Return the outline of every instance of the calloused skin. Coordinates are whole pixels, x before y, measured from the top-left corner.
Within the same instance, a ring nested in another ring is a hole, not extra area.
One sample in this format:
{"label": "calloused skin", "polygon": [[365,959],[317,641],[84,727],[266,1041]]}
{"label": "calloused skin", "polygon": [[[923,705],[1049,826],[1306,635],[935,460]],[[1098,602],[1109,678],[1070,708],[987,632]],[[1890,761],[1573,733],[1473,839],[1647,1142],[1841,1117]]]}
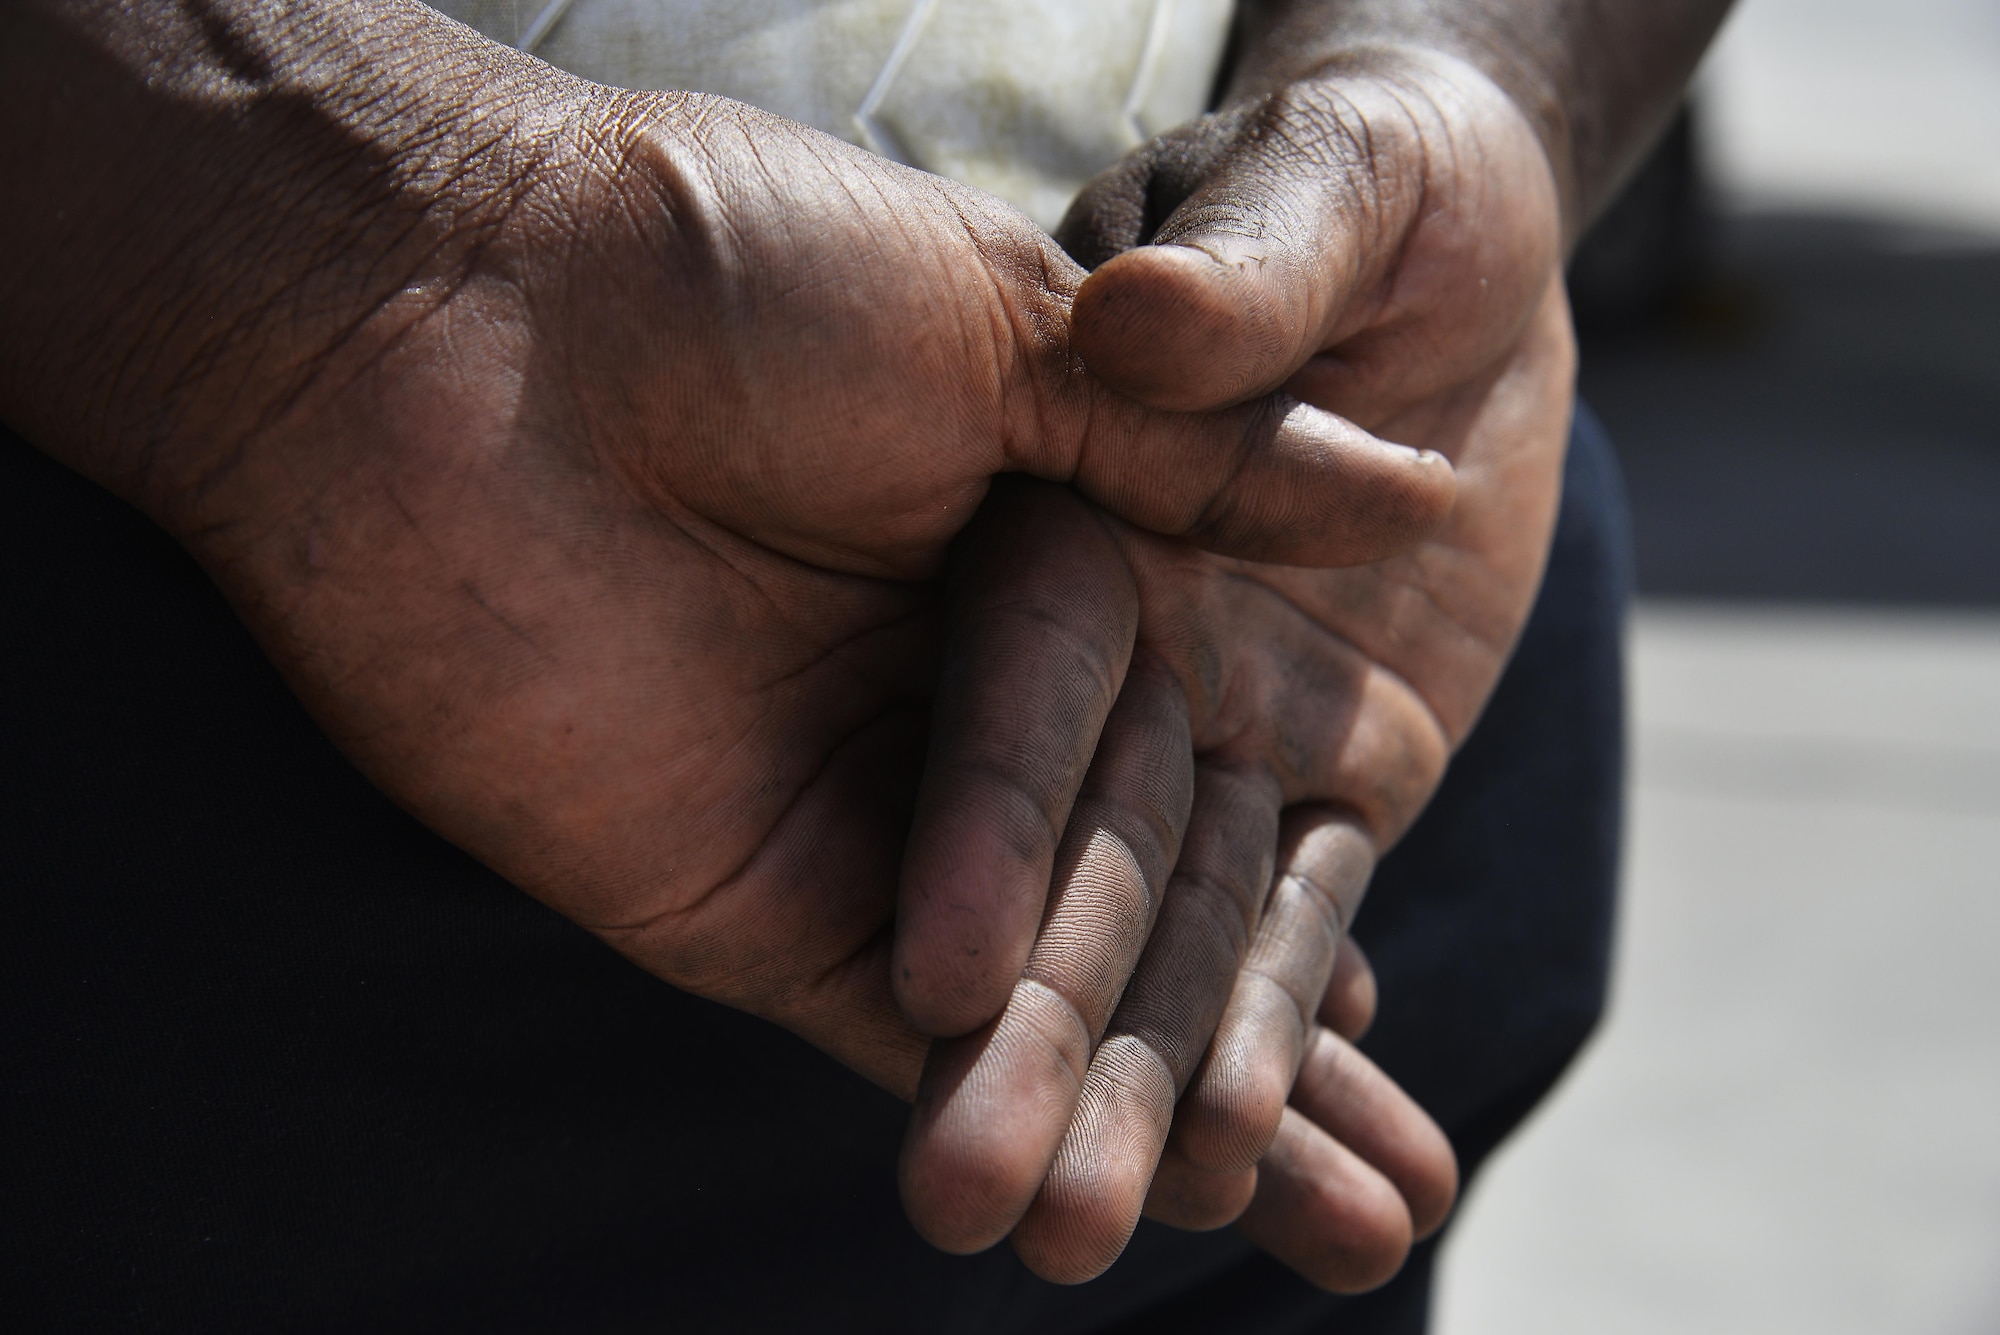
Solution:
{"label": "calloused skin", "polygon": [[[1069,250],[1096,269],[1076,299],[1074,342],[1090,369],[1144,403],[1207,410],[1280,386],[1385,437],[1441,451],[1458,465],[1461,491],[1451,521],[1411,552],[1360,571],[1305,571],[1189,553],[1100,517],[1104,540],[1072,543],[1070,567],[1111,588],[1124,568],[1140,605],[1135,653],[1175,685],[1157,728],[1186,728],[1199,763],[1183,863],[1164,893],[1127,893],[1124,912],[1152,924],[1143,958],[1106,954],[1081,971],[1039,945],[1005,1015],[977,1033],[934,1050],[904,1158],[904,1188],[915,1220],[946,1244],[975,1245],[1011,1223],[1015,1247],[1042,1273],[1079,1279],[1116,1256],[1140,1211],[1195,1228],[1241,1216],[1243,1230],[1318,1284],[1344,1291],[1381,1283],[1448,1208],[1455,1181],[1443,1137],[1338,1039],[1350,954],[1336,949],[1376,859],[1414,819],[1490,692],[1526,617],[1547,554],[1572,396],[1574,349],[1560,277],[1561,256],[1665,119],[1728,0],[1609,7],[1580,0],[1244,0],[1243,49],[1223,113],[1146,145],[1087,189],[1060,231]],[[1064,763],[1060,751],[985,756],[962,775],[933,757],[906,868],[898,956],[955,965],[941,980],[899,968],[899,1000],[918,1017],[992,981],[986,953],[938,948],[1044,901],[1033,863],[978,877],[953,864],[955,830],[981,825]],[[981,565],[1019,564],[1012,536],[1084,512],[1074,497],[1028,489],[1009,523],[967,535],[975,594]],[[1089,667],[1129,652],[1119,637],[1014,590]],[[1089,939],[1091,923],[1057,888],[1047,899],[1042,940]],[[1248,852],[1282,829],[1275,882],[1254,872]],[[1040,1064],[1047,1100],[1003,1106],[1037,1081],[1005,1077]],[[934,1215],[924,1205],[949,1185],[981,1195]],[[1027,677],[988,706],[1061,690]],[[1238,980],[1220,1015],[1203,1010],[1231,969]]]}
{"label": "calloused skin", "polygon": [[[1068,344],[1070,308],[1085,271],[999,202],[719,98],[614,93],[558,74],[399,0],[304,6],[235,0],[181,8],[50,0],[8,11],[5,97],[63,113],[64,137],[9,137],[7,178],[33,184],[6,224],[0,411],[39,446],[144,508],[203,562],[322,726],[368,776],[426,823],[666,980],[783,1024],[888,1089],[914,1095],[930,1038],[897,1010],[888,963],[898,878],[926,741],[958,729],[951,690],[932,705],[944,630],[934,576],[1000,474],[1037,477],[1135,530],[1262,559],[1354,563],[1408,547],[1451,509],[1450,467],[1283,395],[1198,415],[1143,406],[1087,373]],[[1049,731],[1071,757],[1044,823],[1072,840],[1047,899],[1104,920],[1130,887],[1126,813],[1149,817],[1148,876],[1164,885],[1184,841],[1234,859],[1192,805],[1202,786],[1174,677],[1146,660],[1128,675],[1141,605],[1125,573],[1076,583],[1077,607],[1127,640],[1109,660],[1087,663],[1090,707]],[[1032,1071],[1005,1073],[994,1115],[1041,1092]],[[1151,919],[1126,916],[1109,946],[1137,957]],[[1094,1255],[1036,1260],[1065,1276],[1098,1263]],[[1260,895],[1273,852],[1268,838],[1250,851]],[[940,1183],[946,1226],[966,1192]],[[1377,1088],[1359,1066],[1338,1087]],[[1050,721],[1016,709],[1017,734]],[[1233,979],[1210,978],[1216,1012]]]}
{"label": "calloused skin", "polygon": [[[990,500],[963,559],[1021,571],[1020,537],[1070,526],[1063,565],[1103,589],[1128,580],[1136,595],[1139,661],[1171,681],[1156,729],[1184,729],[1197,763],[1188,848],[1163,895],[1140,873],[1121,906],[1146,932],[1117,931],[1059,894],[1050,897],[1024,980],[998,1021],[934,1050],[905,1157],[905,1194],[919,1227],[946,1245],[979,1246],[1011,1228],[1015,1247],[1042,1273],[1074,1278],[1115,1258],[1143,1208],[1172,1223],[1211,1228],[1243,1214],[1245,1231],[1329,1288],[1364,1288],[1393,1274],[1413,1239],[1441,1223],[1455,1188],[1449,1145],[1415,1106],[1358,1099],[1381,1114],[1363,1126],[1337,1124],[1327,1084],[1363,1060],[1313,1020],[1373,864],[1416,817],[1497,680],[1534,599],[1553,524],[1573,390],[1574,352],[1560,280],[1560,211],[1542,144],[1509,98],[1474,68],[1434,53],[1393,50],[1322,73],[1152,145],[1087,189],[1064,226],[1064,241],[1098,266],[1077,297],[1075,339],[1089,366],[1145,402],[1196,411],[1284,386],[1385,436],[1446,454],[1459,472],[1458,501],[1447,524],[1408,553],[1358,570],[1308,570],[1216,556],[1136,531],[1060,489],[1021,484]],[[941,756],[929,768],[909,863],[953,855],[954,818],[990,827],[986,807],[1035,783],[1006,746],[953,738],[967,781]],[[1036,878],[920,877],[898,920],[903,940],[1006,917],[969,895],[1039,900]],[[1108,664],[1130,649],[1055,599],[1040,623]],[[963,575],[969,610],[1033,582]],[[985,654],[992,689],[1016,701],[1042,688],[1030,673],[1012,687]],[[1041,1105],[1019,1100],[1033,1070],[1053,1092]],[[1145,939],[1143,959],[1091,946]],[[1276,876],[1249,853],[1277,846]],[[951,1202],[948,1224],[925,1212],[939,1198]],[[984,1189],[985,1213],[961,1199]]]}
{"label": "calloused skin", "polygon": [[[1275,99],[1170,157],[1143,152],[1088,197],[1064,239],[1093,262],[1157,238],[1090,278],[993,203],[723,102],[609,96],[493,50],[410,5],[118,7],[51,0],[9,13],[10,96],[66,117],[64,143],[10,142],[7,178],[35,184],[8,223],[10,327],[0,409],[44,448],[147,508],[204,560],[348,754],[424,819],[665,977],[783,1022],[893,1089],[912,1090],[928,1034],[944,1034],[925,1076],[904,1177],[913,1218],[946,1246],[1005,1235],[1045,1274],[1080,1279],[1115,1257],[1140,1208],[1194,1227],[1230,1219],[1329,1288],[1379,1283],[1450,1203],[1450,1153],[1426,1118],[1337,1037],[1358,1012],[1335,947],[1376,857],[1413,818],[1505,658],[1545,547],[1569,376],[1553,257],[1578,214],[1522,229],[1551,172],[1494,86],[1414,40],[1331,54],[1246,62],[1237,100]],[[945,640],[925,581],[1000,472],[1074,483],[1101,511],[1056,488],[1006,487],[1013,532],[963,542],[944,691],[931,710],[931,666]],[[1352,423],[1451,453],[1471,475],[1442,540],[1338,582],[1240,560],[1363,562],[1419,538],[1451,501],[1436,461],[1380,449]],[[1010,701],[1027,781],[980,792],[980,738]],[[902,881],[905,927],[889,974],[889,911],[927,711],[931,764]],[[981,589],[986,566],[1069,552],[1067,606],[1025,575]],[[1035,683],[1039,628],[1066,625],[1070,669]],[[1344,421],[1256,399],[1280,383]],[[1553,150],[1554,195],[1579,196],[1577,165]],[[1258,6],[1353,15],[1449,5]],[[1494,0],[1469,10],[1588,9],[1565,0]],[[1157,533],[1232,551],[1212,562]]]}

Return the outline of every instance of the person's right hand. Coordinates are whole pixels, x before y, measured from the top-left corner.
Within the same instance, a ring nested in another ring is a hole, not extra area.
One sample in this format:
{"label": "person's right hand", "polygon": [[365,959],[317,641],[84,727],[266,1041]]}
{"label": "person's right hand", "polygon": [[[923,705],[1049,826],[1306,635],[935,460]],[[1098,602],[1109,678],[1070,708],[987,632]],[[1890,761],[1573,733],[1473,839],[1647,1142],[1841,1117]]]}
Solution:
{"label": "person's right hand", "polygon": [[[1319,1283],[1345,1288],[1382,1280],[1449,1206],[1455,1179],[1444,1139],[1410,1102],[1314,1028],[1313,1010],[1376,860],[1415,819],[1496,682],[1531,606],[1554,523],[1573,389],[1574,351],[1560,282],[1560,222],[1552,167],[1527,117],[1495,83],[1462,60],[1414,48],[1359,51],[1143,147],[1084,191],[1062,233],[1097,268],[1078,296],[1075,337],[1089,364],[1156,407],[1214,408],[1282,384],[1387,436],[1443,452],[1461,470],[1454,514],[1411,552],[1365,569],[1309,570],[1218,557],[1139,533],[1060,489],[1019,482],[995,494],[1017,513],[969,530],[960,562],[967,622],[993,624],[976,606],[1030,607],[1078,665],[1017,673],[992,715],[1038,700],[1080,698],[1131,650],[1116,626],[1072,614],[1062,580],[1137,589],[1139,649],[1170,686],[1200,766],[1186,843],[1166,894],[1128,893],[1123,911],[1149,922],[1143,958],[1100,943],[1128,941],[1058,893],[1031,962],[1003,1019],[934,1053],[905,1155],[904,1188],[920,1227],[967,1247],[1007,1231],[1030,1263],[1076,1278],[1112,1261],[1144,1208],[1167,1221],[1208,1228],[1233,1219]],[[942,758],[929,769],[910,864],[934,881],[933,831],[996,804],[994,776],[1060,771],[1060,755],[975,743],[986,762],[962,779]],[[899,932],[911,937],[958,933],[972,899],[1041,901],[1044,880],[991,873],[950,879],[958,895],[907,896]],[[1017,549],[1029,527],[1073,535],[1063,559],[1036,569]],[[1338,1110],[1360,1088],[1374,1089],[1371,1117],[1343,1123]],[[933,1213],[925,1204],[977,1189],[984,1199]],[[1008,675],[1005,658],[977,655],[984,678]],[[1242,965],[1225,1011],[1215,983]],[[1277,866],[1245,855],[1280,842]]]}

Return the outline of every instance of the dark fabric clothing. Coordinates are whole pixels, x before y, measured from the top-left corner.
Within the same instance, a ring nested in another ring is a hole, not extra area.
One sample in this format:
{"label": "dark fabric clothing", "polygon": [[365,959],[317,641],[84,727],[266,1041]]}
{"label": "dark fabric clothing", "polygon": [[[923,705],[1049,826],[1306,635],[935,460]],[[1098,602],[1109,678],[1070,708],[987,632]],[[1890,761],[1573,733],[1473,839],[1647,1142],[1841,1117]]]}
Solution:
{"label": "dark fabric clothing", "polygon": [[[784,1032],[656,982],[415,823],[363,781],[318,733],[202,573],[146,520],[7,434],[0,441],[0,1105],[0,1307],[12,1329],[263,1331],[1089,1331],[1420,1330],[1429,1252],[1381,1294],[1344,1304],[1317,1294],[1235,1238],[1145,1228],[1105,1279],[1068,1291],[1035,1281],[1004,1248],[970,1259],[931,1252],[902,1221],[892,1174],[904,1108]],[[1608,447],[1586,416],[1572,446],[1557,554],[1519,657],[1429,813],[1382,868],[1358,930],[1382,977],[1382,1019],[1367,1046],[1449,1129],[1472,1164],[1546,1089],[1587,1033],[1602,1000],[1618,830],[1620,622],[1626,583],[1622,510]]]}

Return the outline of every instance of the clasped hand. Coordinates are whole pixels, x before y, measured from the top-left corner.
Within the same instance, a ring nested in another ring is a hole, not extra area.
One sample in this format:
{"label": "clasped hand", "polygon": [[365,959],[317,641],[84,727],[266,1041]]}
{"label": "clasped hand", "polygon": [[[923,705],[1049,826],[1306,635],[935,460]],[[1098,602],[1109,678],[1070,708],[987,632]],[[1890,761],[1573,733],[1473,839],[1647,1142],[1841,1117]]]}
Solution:
{"label": "clasped hand", "polygon": [[285,394],[209,414],[207,433],[124,485],[204,561],[329,734],[372,779],[424,821],[663,979],[778,1022],[915,1104],[902,1187],[919,1230],[958,1251],[1011,1238],[1038,1272],[1083,1280],[1115,1260],[1143,1209],[1190,1228],[1232,1221],[1317,1282],[1347,1289],[1380,1282],[1450,1205],[1452,1157],[1438,1129],[1349,1044],[1373,1004],[1363,961],[1342,941],[1375,861],[1415,817],[1480,708],[1528,611],[1551,526],[1572,371],[1549,166],[1521,115],[1483,76],[1444,58],[1390,51],[1295,84],[1146,147],[1090,187],[1063,230],[1072,255],[996,201],[734,103],[692,96],[616,94],[486,50],[477,76],[507,116],[458,115],[437,132],[532,146],[491,208],[415,219],[396,290],[285,363]]}

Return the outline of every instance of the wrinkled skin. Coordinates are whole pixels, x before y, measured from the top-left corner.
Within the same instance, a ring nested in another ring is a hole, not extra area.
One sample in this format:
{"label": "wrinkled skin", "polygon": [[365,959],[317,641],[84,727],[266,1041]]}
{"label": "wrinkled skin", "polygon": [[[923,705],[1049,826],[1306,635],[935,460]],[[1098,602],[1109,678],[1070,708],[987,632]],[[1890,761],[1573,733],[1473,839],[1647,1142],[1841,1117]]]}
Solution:
{"label": "wrinkled skin", "polygon": [[[998,202],[734,103],[697,97],[617,94],[569,79],[388,0],[365,10],[249,8],[223,43],[228,5],[160,46],[137,85],[100,54],[63,66],[61,43],[25,68],[110,84],[77,106],[114,127],[104,182],[57,164],[52,213],[99,222],[107,193],[140,188],[156,214],[148,231],[106,224],[118,247],[58,227],[94,287],[127,298],[102,309],[15,269],[6,282],[48,337],[6,359],[5,410],[47,448],[146,507],[205,563],[326,730],[374,781],[433,827],[664,979],[784,1024],[889,1089],[913,1094],[928,1038],[894,1007],[886,956],[942,635],[934,577],[997,474],[1024,473],[1058,481],[1144,529],[1251,556],[1352,563],[1408,546],[1450,509],[1450,468],[1280,395],[1202,416],[1148,409],[1102,387],[1067,347],[1069,307],[1084,272],[1045,236]],[[1083,908],[1117,893],[1124,852],[1095,825],[1101,813],[1153,802],[1156,876],[1176,861],[1195,767],[1184,727],[1161,749],[1150,721],[1181,708],[1158,673],[1129,688],[1129,646],[1091,677],[1096,713],[1062,721],[1080,757],[1044,817],[1086,845],[1066,860],[1052,897]],[[1130,641],[1137,611],[1128,580],[1082,590]],[[990,1005],[1002,1008],[1035,935],[1031,912]],[[128,144],[132,125],[164,129],[167,172]],[[1114,946],[1136,956],[1148,923],[1130,920]]]}
{"label": "wrinkled skin", "polygon": [[[1449,470],[1309,408],[1258,398],[1224,353],[1239,341],[1228,320],[1178,348],[1145,321],[1257,306],[1255,284],[1218,302],[1145,247],[1091,279],[1008,209],[746,108],[709,99],[610,95],[490,48],[399,0],[284,8],[217,0],[177,29],[175,10],[48,3],[75,30],[13,71],[27,101],[63,102],[73,152],[41,174],[29,150],[5,296],[35,340],[7,346],[0,409],[44,448],[143,506],[203,560],[330,734],[380,786],[438,830],[664,978],[782,1023],[893,1090],[914,1092],[930,1033],[962,1034],[932,1058],[905,1181],[914,1217],[949,1246],[1005,1235],[1045,1274],[1078,1279],[1115,1256],[1145,1195],[1174,1093],[1193,1080],[1153,1208],[1185,1224],[1222,1223],[1256,1190],[1244,1226],[1320,1281],[1350,1287],[1379,1279],[1450,1199],[1449,1158],[1433,1128],[1367,1064],[1307,1025],[1373,856],[1415,812],[1453,735],[1366,666],[1380,641],[1276,630],[1238,590],[1290,576],[1199,561],[1178,538],[1261,560],[1360,562],[1409,546],[1452,504]],[[1021,865],[1045,872],[940,933],[917,911],[888,971],[894,897],[950,908],[955,850],[1001,848],[1022,824],[960,785],[950,739],[976,746],[1002,702],[1045,803]],[[1020,525],[1011,547],[963,543],[944,692],[929,699],[944,638],[930,577],[1001,472],[1071,483],[1075,492],[1023,483],[989,513]],[[1306,379],[1297,388],[1368,423],[1487,421],[1491,385],[1440,418],[1422,395],[1384,415]],[[982,589],[982,551],[1074,558],[1055,617],[1029,571]],[[1390,639],[1425,628],[1379,570],[1345,598]],[[1271,274],[1310,287],[1338,198]],[[1120,351],[1121,327],[1188,361],[1162,388]],[[1006,654],[978,652],[1009,599],[1027,615]],[[932,774],[901,869],[928,712]],[[1076,621],[1068,662],[1042,654],[1036,633]],[[1074,300],[1083,350],[1126,395],[1081,368],[1065,338]],[[1261,378],[1277,386],[1310,354],[1277,346]],[[73,36],[103,21],[116,38],[76,63]],[[1049,690],[1018,693],[1015,673],[1055,662]],[[1070,1027],[1009,1047],[1023,1020],[1071,1021]],[[1126,294],[1125,314],[1091,315],[1091,291]],[[1476,466],[1472,429],[1432,433]],[[1184,418],[1187,394],[1244,407]],[[1337,239],[1374,256],[1395,231]]]}
{"label": "wrinkled skin", "polygon": [[[1063,479],[1134,521],[1238,549],[1341,560],[1404,544],[1449,505],[1449,470],[1281,399],[1200,417],[1146,410],[1105,391],[1077,368],[1061,339],[1078,270],[1026,222],[994,202],[741,106],[704,99],[619,98],[594,107],[571,157],[555,156],[441,301],[385,315],[334,351],[285,416],[207,476],[196,547],[324,726],[368,774],[432,826],[666,980],[784,1024],[889,1088],[910,1092],[924,1041],[891,1006],[883,947],[938,650],[932,576],[996,473],[1016,469]],[[1105,692],[1122,685],[1123,663],[1106,665]]]}
{"label": "wrinkled skin", "polygon": [[[1070,524],[1069,578],[1135,590],[1138,660],[1174,685],[1152,728],[1164,753],[1184,731],[1198,761],[1183,861],[1164,891],[1129,894],[1125,912],[1151,925],[1143,959],[1043,945],[1114,938],[1052,895],[1026,982],[1000,1020],[933,1053],[904,1160],[905,1193],[920,1227],[946,1245],[977,1246],[1012,1224],[1014,1246],[1043,1274],[1080,1279],[1116,1257],[1141,1210],[1192,1228],[1230,1221],[1319,1284],[1348,1291],[1386,1280],[1416,1237],[1441,1223],[1455,1188],[1449,1148],[1430,1121],[1314,1016],[1374,862],[1416,818],[1492,690],[1530,610],[1552,532],[1573,392],[1574,349],[1560,277],[1560,217],[1549,159],[1516,105],[1474,68],[1411,49],[1370,53],[1158,140],[1097,180],[1072,209],[1060,235],[1095,270],[1077,296],[1074,339],[1088,366],[1144,403],[1210,410],[1281,386],[1384,437],[1446,454],[1460,477],[1452,518],[1412,551],[1358,570],[1307,570],[1200,553],[1090,511],[1074,494],[1023,484],[961,542],[969,607],[998,583],[982,567],[1022,571],[1021,536]],[[950,855],[925,841],[984,815],[1071,761],[993,748],[964,780],[934,758],[909,859],[917,867]],[[1038,891],[1031,875],[957,878],[958,901],[904,894],[906,941]],[[1048,637],[1098,676],[1128,651],[1121,628],[1078,615],[1058,596],[1039,609]],[[1063,700],[1061,685],[1023,671],[1004,700]],[[1032,1069],[1050,1093],[1040,1106],[1018,1099]],[[1278,845],[1276,879],[1249,854]],[[947,1183],[984,1192],[977,1207],[946,1191]],[[1158,885],[1140,851],[1133,885]],[[938,1198],[954,1205],[948,1221],[925,1210]]]}

